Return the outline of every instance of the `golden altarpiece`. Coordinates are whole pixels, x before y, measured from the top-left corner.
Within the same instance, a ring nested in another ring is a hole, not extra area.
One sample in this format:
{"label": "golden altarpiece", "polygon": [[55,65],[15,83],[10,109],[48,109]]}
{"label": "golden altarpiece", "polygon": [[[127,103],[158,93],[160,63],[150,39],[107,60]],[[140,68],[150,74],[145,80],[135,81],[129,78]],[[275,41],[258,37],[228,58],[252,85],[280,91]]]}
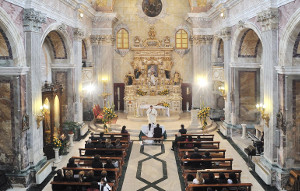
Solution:
{"label": "golden altarpiece", "polygon": [[167,103],[168,107],[168,112],[172,113],[172,115],[179,115],[182,111],[182,105],[181,84],[182,80],[178,71],[172,71],[173,64],[172,55],[174,49],[170,43],[170,37],[166,36],[163,40],[158,40],[156,37],[156,32],[153,26],[151,27],[148,33],[149,37],[143,41],[138,37],[134,37],[134,46],[130,48],[133,53],[134,57],[131,63],[134,72],[129,72],[125,77],[125,111],[130,116],[140,117],[142,114],[140,110],[143,106],[156,105],[162,105]]}

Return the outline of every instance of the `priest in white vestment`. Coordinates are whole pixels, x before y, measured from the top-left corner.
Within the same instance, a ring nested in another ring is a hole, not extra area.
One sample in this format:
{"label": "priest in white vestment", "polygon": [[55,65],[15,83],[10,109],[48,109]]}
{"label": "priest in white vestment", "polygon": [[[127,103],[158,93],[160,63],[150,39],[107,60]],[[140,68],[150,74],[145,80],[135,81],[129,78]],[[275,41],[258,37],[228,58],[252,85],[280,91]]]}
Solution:
{"label": "priest in white vestment", "polygon": [[155,110],[152,105],[151,105],[149,109],[148,109],[146,113],[147,113],[148,121],[148,123],[152,124],[156,124],[156,120],[157,114],[156,108]]}

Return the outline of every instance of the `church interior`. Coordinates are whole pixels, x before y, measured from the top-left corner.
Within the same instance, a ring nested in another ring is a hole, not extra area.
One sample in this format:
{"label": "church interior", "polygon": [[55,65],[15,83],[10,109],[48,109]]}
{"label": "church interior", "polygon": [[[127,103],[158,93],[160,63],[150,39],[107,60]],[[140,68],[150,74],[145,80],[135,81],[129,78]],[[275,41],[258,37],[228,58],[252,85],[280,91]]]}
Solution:
{"label": "church interior", "polygon": [[0,0],[0,177],[0,190],[57,191],[110,191],[156,190],[163,191],[225,191],[229,190],[250,191],[300,191],[300,0],[60,0]]}

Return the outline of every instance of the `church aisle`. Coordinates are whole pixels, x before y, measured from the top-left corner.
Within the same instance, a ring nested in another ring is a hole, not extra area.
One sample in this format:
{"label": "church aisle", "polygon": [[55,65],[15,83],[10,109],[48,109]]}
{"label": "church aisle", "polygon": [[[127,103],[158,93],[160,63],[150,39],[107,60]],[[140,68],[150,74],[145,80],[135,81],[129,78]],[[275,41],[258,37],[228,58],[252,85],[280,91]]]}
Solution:
{"label": "church aisle", "polygon": [[174,154],[171,150],[171,141],[165,141],[163,146],[155,145],[147,145],[141,146],[139,142],[135,141],[134,140],[131,154],[124,181],[122,191],[133,190],[145,190],[149,191],[156,190],[180,190],[180,183],[178,175],[176,162]]}

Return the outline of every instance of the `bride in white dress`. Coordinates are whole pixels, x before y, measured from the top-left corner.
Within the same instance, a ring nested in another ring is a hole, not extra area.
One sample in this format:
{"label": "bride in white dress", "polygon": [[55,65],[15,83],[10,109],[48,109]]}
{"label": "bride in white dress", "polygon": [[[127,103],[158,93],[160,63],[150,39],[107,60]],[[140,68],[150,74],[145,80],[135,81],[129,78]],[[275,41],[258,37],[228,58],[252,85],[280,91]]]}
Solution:
{"label": "bride in white dress", "polygon": [[[149,124],[148,127],[148,131],[146,135],[147,137],[152,138],[154,133],[154,124]],[[153,144],[154,141],[152,140],[145,140],[144,143],[149,144]]]}

